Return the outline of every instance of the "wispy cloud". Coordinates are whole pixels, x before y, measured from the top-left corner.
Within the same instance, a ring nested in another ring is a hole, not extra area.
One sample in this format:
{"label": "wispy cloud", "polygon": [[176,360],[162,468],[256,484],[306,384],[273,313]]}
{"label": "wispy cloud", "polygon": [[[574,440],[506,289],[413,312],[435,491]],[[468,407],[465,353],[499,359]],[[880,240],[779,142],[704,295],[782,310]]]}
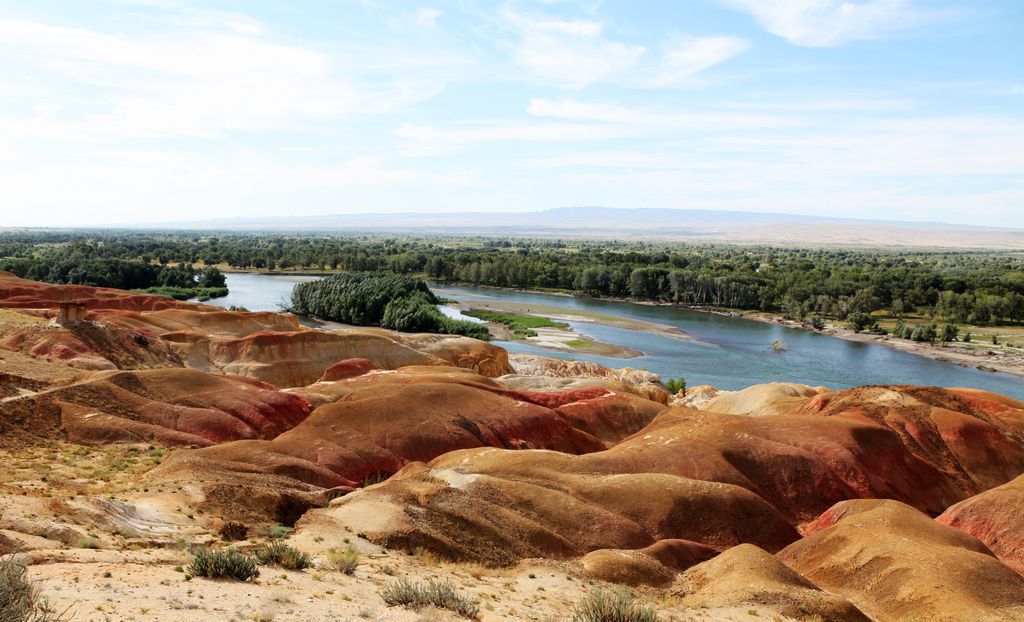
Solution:
{"label": "wispy cloud", "polygon": [[659,73],[652,82],[656,87],[681,82],[708,68],[723,62],[749,49],[749,43],[743,39],[729,36],[714,36],[712,37],[688,37],[677,41],[666,50]]}
{"label": "wispy cloud", "polygon": [[605,36],[603,24],[597,21],[582,19],[569,20],[544,16],[523,15],[506,8],[501,11],[501,16],[507,25],[514,30],[518,39],[512,60],[537,81],[571,89],[580,89],[590,84],[618,78],[637,64],[646,51],[645,47],[611,40]]}
{"label": "wispy cloud", "polygon": [[728,130],[766,128],[777,129],[803,125],[804,121],[800,117],[784,115],[773,115],[707,110],[645,106],[627,106],[613,103],[584,101],[569,98],[555,99],[536,98],[530,101],[526,111],[533,116],[582,121],[593,121],[645,127],[661,132],[669,130],[684,130],[719,132]]}
{"label": "wispy cloud", "polygon": [[[36,81],[37,96],[28,100],[37,112],[30,117],[9,117],[0,121],[17,134],[59,135],[67,139],[142,138],[169,136],[211,137],[225,131],[261,131],[296,127],[304,121],[335,119],[358,113],[382,113],[435,95],[444,84],[403,74],[384,81],[372,81],[345,72],[331,55],[310,48],[273,42],[252,22],[232,18],[229,23],[206,21],[203,26],[176,26],[157,35],[116,35],[26,21],[0,20],[0,58],[35,70],[47,79]],[[70,100],[60,94],[71,84],[79,86],[78,100]]]}
{"label": "wispy cloud", "polygon": [[921,9],[908,0],[864,0],[858,1],[838,0],[719,0],[722,4],[751,14],[764,29],[796,45],[821,47],[836,46],[856,40],[870,39],[917,27],[923,23],[932,21],[939,16],[938,12]]}
{"label": "wispy cloud", "polygon": [[426,28],[436,27],[438,18],[444,13],[441,10],[428,8],[420,8],[411,14],[411,20],[418,26]]}
{"label": "wispy cloud", "polygon": [[513,142],[558,143],[572,141],[582,141],[591,142],[621,138],[633,133],[627,128],[585,123],[493,122],[462,123],[452,127],[439,128],[428,125],[404,124],[393,130],[393,135],[404,140],[401,155],[417,157],[444,154],[470,145],[495,142]]}

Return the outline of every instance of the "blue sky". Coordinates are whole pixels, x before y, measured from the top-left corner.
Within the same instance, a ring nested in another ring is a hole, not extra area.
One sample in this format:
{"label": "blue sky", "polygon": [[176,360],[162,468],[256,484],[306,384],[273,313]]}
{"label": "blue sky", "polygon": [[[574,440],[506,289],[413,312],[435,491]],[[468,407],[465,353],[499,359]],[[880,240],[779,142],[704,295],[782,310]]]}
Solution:
{"label": "blue sky", "polygon": [[895,0],[680,0],[676,1],[396,2],[341,0],[194,2],[173,0],[67,1],[0,2],[0,226],[122,224],[223,217],[406,211],[530,211],[577,205],[751,210],[1024,227],[1024,3],[1015,0],[966,2]]}

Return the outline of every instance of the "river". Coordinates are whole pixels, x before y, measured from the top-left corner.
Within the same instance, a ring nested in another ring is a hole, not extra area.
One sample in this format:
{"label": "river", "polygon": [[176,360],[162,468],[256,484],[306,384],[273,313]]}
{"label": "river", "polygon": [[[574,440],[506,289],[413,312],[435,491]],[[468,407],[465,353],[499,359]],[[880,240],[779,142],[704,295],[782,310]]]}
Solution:
{"label": "river", "polygon": [[[1024,400],[1024,379],[1006,374],[988,372],[902,352],[876,344],[854,342],[784,326],[666,306],[655,306],[586,298],[444,285],[445,296],[462,301],[480,297],[575,310],[583,310],[678,327],[694,339],[686,342],[655,334],[585,322],[570,322],[575,330],[596,340],[644,351],[644,357],[622,359],[547,350],[521,342],[494,342],[512,352],[540,354],[557,358],[588,360],[614,367],[639,367],[658,373],[664,378],[685,376],[688,386],[708,384],[724,389],[738,389],[761,382],[786,381],[835,389],[872,384],[907,384],[982,388]],[[305,276],[227,273],[229,296],[208,302],[223,307],[238,305],[253,311],[277,311],[281,302],[288,299],[295,283],[318,278]],[[779,339],[789,348],[784,351],[774,351],[770,344]]]}

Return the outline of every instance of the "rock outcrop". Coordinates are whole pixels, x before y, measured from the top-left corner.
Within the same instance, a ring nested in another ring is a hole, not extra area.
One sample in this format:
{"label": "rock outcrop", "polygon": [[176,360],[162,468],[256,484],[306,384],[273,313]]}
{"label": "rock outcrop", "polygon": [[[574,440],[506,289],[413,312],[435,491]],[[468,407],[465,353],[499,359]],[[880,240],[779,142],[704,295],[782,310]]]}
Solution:
{"label": "rock outcrop", "polygon": [[516,375],[528,377],[561,378],[588,381],[592,384],[597,383],[617,383],[608,387],[617,390],[630,392],[650,400],[656,401],[668,405],[670,394],[661,383],[661,377],[652,372],[630,368],[613,369],[600,364],[586,361],[568,361],[539,355],[515,354],[508,357]]}
{"label": "rock outcrop", "polygon": [[575,455],[599,450],[652,420],[664,408],[659,404],[631,396],[619,396],[602,389],[546,393],[508,390],[493,380],[462,369],[429,366],[367,373],[349,380],[318,383],[292,393],[320,406],[301,424],[268,442],[237,442],[175,455],[152,474],[153,478],[227,483],[247,476],[253,485],[273,491],[291,488],[302,491],[357,487],[390,476],[411,462],[427,461],[447,452],[476,447],[516,449],[543,448]]}
{"label": "rock outcrop", "polygon": [[979,539],[1005,564],[1024,576],[1024,474],[1007,483],[955,504],[938,517],[939,522],[962,530]]}
{"label": "rock outcrop", "polygon": [[0,272],[0,307],[9,308],[40,309],[55,309],[62,303],[79,303],[90,309],[153,310],[194,306],[170,298],[148,294],[142,294],[116,289],[77,285],[57,285],[22,279],[8,272]]}
{"label": "rock outcrop", "polygon": [[854,500],[838,504],[822,515],[808,530],[809,535],[778,553],[779,559],[821,587],[846,597],[867,614],[881,620],[902,620],[909,616],[922,620],[948,621],[977,620],[1005,621],[1024,620],[1024,579],[994,557],[985,545],[971,535],[935,521],[911,507],[892,500]]}
{"label": "rock outcrop", "polygon": [[0,404],[0,416],[10,425],[52,437],[56,432],[46,433],[44,421],[49,420],[51,429],[60,428],[68,441],[89,444],[140,442],[184,446],[206,446],[238,439],[272,438],[300,423],[313,409],[310,403],[300,396],[279,391],[270,385],[246,378],[214,375],[194,370],[172,368],[154,370],[93,372],[66,386],[33,393]]}
{"label": "rock outcrop", "polygon": [[762,605],[794,619],[816,619],[840,622],[869,622],[869,618],[847,599],[820,588],[767,552],[751,544],[744,544],[729,549],[711,560],[695,566],[683,574],[671,590],[685,604],[695,607],[717,607]]}
{"label": "rock outcrop", "polygon": [[736,415],[757,416],[765,416],[789,413],[809,398],[825,391],[822,389],[794,383],[776,383],[754,385],[738,391],[723,392],[701,406],[702,410]]}
{"label": "rock outcrop", "polygon": [[[300,529],[322,530],[351,529],[392,548],[429,550],[445,558],[504,565],[527,557],[574,558],[598,549],[641,549],[667,539],[690,541],[721,550],[748,541],[775,551],[800,537],[783,516],[757,495],[737,486],[631,469],[627,461],[612,465],[612,456],[621,455],[618,447],[600,453],[578,456],[549,451],[515,451],[487,448],[447,453],[427,464],[413,463],[383,483],[335,500],[329,509],[310,512],[299,524]],[[608,458],[603,466],[593,458],[603,455]]]}

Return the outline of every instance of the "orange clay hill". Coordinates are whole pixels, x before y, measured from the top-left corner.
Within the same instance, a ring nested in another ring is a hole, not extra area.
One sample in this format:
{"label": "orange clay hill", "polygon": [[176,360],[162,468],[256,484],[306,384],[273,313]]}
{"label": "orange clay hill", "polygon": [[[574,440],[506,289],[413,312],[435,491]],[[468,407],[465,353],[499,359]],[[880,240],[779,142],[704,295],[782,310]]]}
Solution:
{"label": "orange clay hill", "polygon": [[783,383],[671,396],[653,373],[508,353],[491,343],[455,336],[398,333],[375,328],[310,330],[288,314],[238,312],[112,289],[42,284],[0,273],[0,578],[0,603],[19,585],[35,585],[32,598],[71,619],[199,620],[214,619],[559,620],[603,599],[621,604],[622,621],[647,620],[629,602],[662,620],[883,621],[1024,620],[1024,403],[981,390],[879,385],[835,391]]}

